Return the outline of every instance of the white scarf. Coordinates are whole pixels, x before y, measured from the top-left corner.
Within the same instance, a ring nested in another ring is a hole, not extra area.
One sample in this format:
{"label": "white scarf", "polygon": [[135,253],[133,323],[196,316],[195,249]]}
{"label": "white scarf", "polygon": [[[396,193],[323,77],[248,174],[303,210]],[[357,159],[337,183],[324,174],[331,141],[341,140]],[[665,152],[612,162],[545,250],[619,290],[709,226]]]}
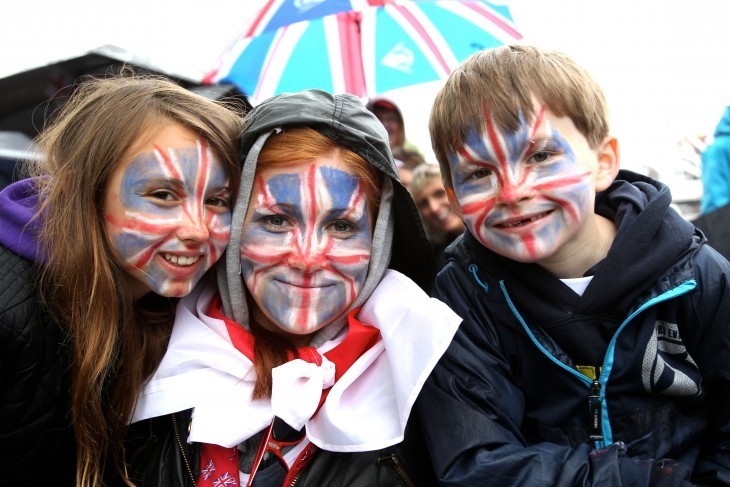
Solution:
{"label": "white scarf", "polygon": [[[142,390],[131,423],[194,407],[188,442],[210,443],[231,448],[266,428],[276,415],[297,429],[306,424],[307,438],[318,447],[328,451],[351,452],[381,449],[402,441],[407,420],[418,393],[438,360],[445,351],[462,320],[443,303],[428,296],[407,277],[389,269],[380,283],[357,315],[357,319],[380,330],[380,340],[360,357],[333,386],[318,413],[313,417],[322,389],[332,384],[335,365],[325,359],[321,366],[296,359],[274,369],[272,400],[251,400],[251,394],[255,380],[254,364],[232,345],[224,322],[204,315],[216,291],[215,287],[199,287],[179,302],[174,326],[167,351],[158,369]],[[317,348],[322,354],[337,345],[343,339],[342,335]]]}

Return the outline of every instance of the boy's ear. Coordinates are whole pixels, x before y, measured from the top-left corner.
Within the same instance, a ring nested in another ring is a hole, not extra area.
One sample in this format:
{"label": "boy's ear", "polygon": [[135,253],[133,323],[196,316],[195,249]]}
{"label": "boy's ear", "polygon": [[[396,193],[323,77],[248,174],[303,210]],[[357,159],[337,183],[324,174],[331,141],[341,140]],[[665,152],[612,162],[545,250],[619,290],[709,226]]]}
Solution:
{"label": "boy's ear", "polygon": [[453,211],[457,214],[457,216],[463,220],[463,215],[461,206],[458,201],[455,195],[453,188],[446,185],[443,186],[445,190],[451,207]]}
{"label": "boy's ear", "polygon": [[598,167],[596,177],[596,191],[599,192],[608,188],[612,183],[616,177],[620,168],[620,156],[619,152],[618,141],[615,137],[608,135],[601,143],[598,148]]}

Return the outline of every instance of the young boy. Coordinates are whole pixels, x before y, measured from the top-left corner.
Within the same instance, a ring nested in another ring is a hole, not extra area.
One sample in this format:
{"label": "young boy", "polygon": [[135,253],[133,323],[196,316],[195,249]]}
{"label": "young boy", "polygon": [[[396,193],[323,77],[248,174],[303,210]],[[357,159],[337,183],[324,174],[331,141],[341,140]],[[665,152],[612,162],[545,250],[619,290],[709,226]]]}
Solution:
{"label": "young boy", "polygon": [[566,56],[526,46],[505,46],[475,54],[455,71],[437,96],[430,120],[431,137],[452,206],[469,229],[449,248],[449,262],[437,279],[433,293],[465,320],[422,391],[418,404],[433,462],[443,485],[541,485],[683,485],[687,482],[730,485],[730,264],[706,244],[702,234],[670,208],[671,196],[666,185],[619,168],[618,142],[609,133],[605,101],[601,91],[587,73]]}

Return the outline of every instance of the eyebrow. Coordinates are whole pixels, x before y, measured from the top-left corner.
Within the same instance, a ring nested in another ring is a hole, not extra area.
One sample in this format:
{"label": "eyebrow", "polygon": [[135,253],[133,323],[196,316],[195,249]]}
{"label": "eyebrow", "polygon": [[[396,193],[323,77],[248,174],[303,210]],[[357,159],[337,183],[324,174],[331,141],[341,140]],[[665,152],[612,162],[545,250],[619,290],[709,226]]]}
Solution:
{"label": "eyebrow", "polygon": [[170,185],[180,187],[186,187],[183,181],[179,179],[172,177],[154,177],[150,178],[140,178],[135,184],[154,185]]}
{"label": "eyebrow", "polygon": [[345,214],[350,213],[360,213],[360,211],[355,208],[347,207],[343,208],[332,208],[328,210],[327,210],[326,214],[328,217]]}
{"label": "eyebrow", "polygon": [[300,213],[299,209],[294,205],[289,203],[280,203],[276,202],[271,204],[267,203],[260,204],[258,203],[254,203],[254,209],[267,209],[271,211],[277,211],[285,213]]}

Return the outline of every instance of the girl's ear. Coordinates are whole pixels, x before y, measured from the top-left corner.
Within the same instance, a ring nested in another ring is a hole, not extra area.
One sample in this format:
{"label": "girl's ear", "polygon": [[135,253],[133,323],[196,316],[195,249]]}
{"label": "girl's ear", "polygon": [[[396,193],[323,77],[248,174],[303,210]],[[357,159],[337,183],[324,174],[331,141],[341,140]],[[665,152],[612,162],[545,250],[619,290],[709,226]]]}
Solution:
{"label": "girl's ear", "polygon": [[444,185],[445,190],[451,207],[454,212],[463,220],[463,214],[462,209],[452,187]]}
{"label": "girl's ear", "polygon": [[608,135],[601,143],[598,148],[598,165],[596,177],[596,191],[599,192],[608,188],[612,183],[616,177],[620,168],[620,158],[618,141],[615,137]]}

